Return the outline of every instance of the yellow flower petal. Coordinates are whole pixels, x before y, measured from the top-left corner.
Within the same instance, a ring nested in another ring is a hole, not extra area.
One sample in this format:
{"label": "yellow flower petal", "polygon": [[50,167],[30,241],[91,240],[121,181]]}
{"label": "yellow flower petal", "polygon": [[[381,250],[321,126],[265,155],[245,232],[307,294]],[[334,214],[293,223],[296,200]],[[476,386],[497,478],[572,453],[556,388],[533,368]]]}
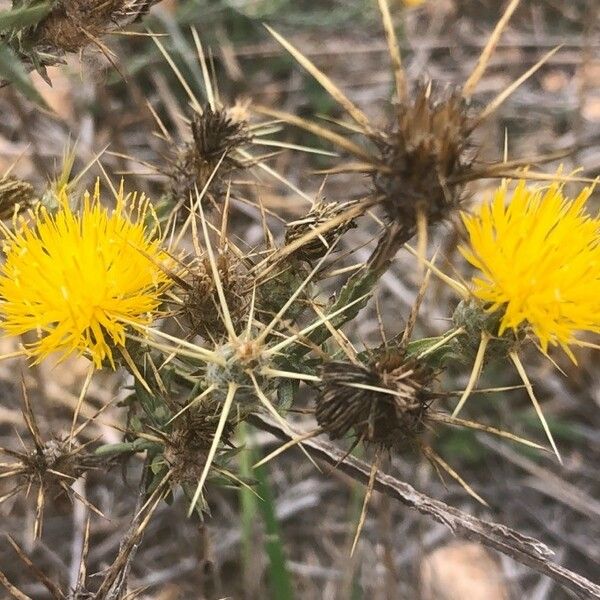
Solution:
{"label": "yellow flower petal", "polygon": [[55,351],[68,355],[74,353],[87,355],[98,369],[106,359],[113,365],[112,348],[124,345],[126,330],[130,323],[143,325],[149,323],[160,303],[160,295],[169,284],[168,278],[160,266],[167,259],[158,242],[148,230],[145,223],[149,208],[147,199],[134,195],[125,196],[121,186],[115,210],[110,211],[100,204],[100,191],[97,183],[93,198],[86,192],[81,213],[72,212],[65,187],[59,194],[59,210],[53,215],[42,208],[14,232],[4,229],[5,262],[0,269],[0,315],[3,329],[12,336],[34,331],[39,339],[28,346],[28,353],[38,361]]}
{"label": "yellow flower petal", "polygon": [[525,326],[537,337],[543,350],[547,351],[549,345],[560,345],[572,359],[569,347],[575,339],[575,333],[583,331],[600,332],[600,219],[592,217],[585,212],[585,205],[592,191],[591,187],[586,188],[573,200],[564,197],[562,185],[555,183],[544,189],[526,187],[526,182],[519,180],[507,204],[508,184],[504,183],[495,193],[492,201],[481,205],[474,214],[463,214],[462,218],[468,234],[469,244],[460,248],[461,253],[479,272],[472,280],[472,293],[492,310],[503,310],[499,333]]}

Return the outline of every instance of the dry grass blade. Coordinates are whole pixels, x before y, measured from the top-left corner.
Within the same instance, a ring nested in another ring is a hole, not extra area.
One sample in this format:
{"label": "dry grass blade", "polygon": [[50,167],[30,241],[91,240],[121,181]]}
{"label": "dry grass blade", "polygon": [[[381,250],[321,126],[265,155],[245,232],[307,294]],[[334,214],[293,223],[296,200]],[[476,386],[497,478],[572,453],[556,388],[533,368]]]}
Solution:
{"label": "dry grass blade", "polygon": [[88,517],[85,528],[84,536],[77,579],[76,591],[81,591],[85,588],[85,584],[87,576],[87,567],[86,562],[89,551],[90,525],[90,518]]}
{"label": "dry grass blade", "polygon": [[4,587],[10,595],[13,600],[33,600],[31,597],[23,593],[10,582],[3,572],[0,571],[0,584],[4,586]]}
{"label": "dry grass blade", "polygon": [[[375,478],[375,489],[432,518],[448,527],[455,533],[466,537],[504,554],[542,574],[546,575],[581,598],[596,600],[600,597],[600,586],[582,576],[567,569],[551,560],[553,553],[544,543],[503,525],[479,519],[415,490],[412,486],[389,475],[378,472]],[[368,483],[371,469],[367,463],[352,456],[345,456],[343,451],[333,444],[323,441],[311,439],[305,441],[305,446],[311,450],[316,457],[338,468],[351,477],[363,483]],[[264,415],[252,415],[251,423],[283,440],[288,440],[289,436],[274,420]]]}
{"label": "dry grass blade", "polygon": [[[131,525],[122,540],[118,555],[108,569],[98,590],[94,596],[95,600],[105,600],[122,597],[121,590],[125,588],[128,573],[137,548],[145,530],[156,509],[162,500],[164,492],[167,486],[169,476],[167,474],[146,502],[136,514],[132,521]],[[145,488],[144,477],[140,489],[140,494],[138,498],[138,504],[143,497]]]}
{"label": "dry grass blade", "polygon": [[491,449],[533,477],[524,481],[525,485],[534,489],[545,495],[558,501],[588,518],[598,521],[600,517],[600,501],[555,473],[503,444],[478,434],[478,440],[487,448]]}

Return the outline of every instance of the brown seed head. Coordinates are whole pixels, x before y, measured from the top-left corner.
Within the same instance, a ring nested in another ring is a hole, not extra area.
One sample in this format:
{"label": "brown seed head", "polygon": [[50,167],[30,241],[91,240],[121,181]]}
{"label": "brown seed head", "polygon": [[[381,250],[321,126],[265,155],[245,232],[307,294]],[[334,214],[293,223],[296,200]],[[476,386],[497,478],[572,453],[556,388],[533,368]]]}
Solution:
{"label": "brown seed head", "polygon": [[408,101],[398,106],[392,130],[375,139],[385,169],[377,170],[373,176],[376,194],[382,197],[382,204],[390,221],[400,224],[409,238],[416,232],[417,211],[422,210],[429,225],[445,219],[451,210],[460,204],[464,191],[463,186],[453,182],[453,178],[457,177],[470,167],[473,158],[469,139],[471,131],[466,105],[459,90],[451,89],[442,92],[433,86],[421,84]]}
{"label": "brown seed head", "polygon": [[218,172],[214,175],[203,199],[203,206],[207,207],[219,203],[227,192],[228,177],[235,170],[243,166],[233,155],[232,151],[245,145],[250,139],[247,121],[243,119],[244,112],[238,108],[212,110],[209,106],[205,106],[202,114],[194,114],[191,125],[192,140],[179,150],[167,174],[169,178],[169,194],[178,202],[186,203],[196,195],[196,188],[200,193],[205,187],[217,166],[222,159]]}
{"label": "brown seed head", "polygon": [[[204,256],[189,268],[188,288],[181,313],[188,319],[192,334],[200,335],[204,338],[216,340],[222,338],[226,331],[220,311],[220,303],[209,259]],[[228,308],[234,322],[240,319],[248,302],[248,296],[250,288],[250,278],[245,272],[238,258],[226,249],[217,253],[216,260],[217,268]]]}
{"label": "brown seed head", "polygon": [[[406,358],[400,350],[384,355],[365,366],[345,361],[334,361],[324,364],[322,372],[322,390],[317,399],[316,418],[320,426],[327,431],[332,439],[345,437],[351,430],[357,439],[389,448],[402,449],[412,444],[424,429],[427,409],[436,395],[430,388],[434,375],[432,370],[413,359]],[[386,389],[391,392],[378,391],[372,388]]]}

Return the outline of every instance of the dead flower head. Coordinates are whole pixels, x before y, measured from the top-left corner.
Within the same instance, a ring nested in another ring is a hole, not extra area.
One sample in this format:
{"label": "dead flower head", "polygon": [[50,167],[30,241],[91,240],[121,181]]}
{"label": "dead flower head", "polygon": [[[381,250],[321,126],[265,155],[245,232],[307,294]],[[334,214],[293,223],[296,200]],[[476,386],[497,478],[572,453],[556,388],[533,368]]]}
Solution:
{"label": "dead flower head", "polygon": [[11,489],[0,498],[1,502],[23,491],[35,490],[36,500],[36,517],[34,531],[36,537],[41,534],[44,509],[48,494],[55,496],[61,494],[77,498],[77,494],[71,487],[74,482],[86,472],[98,466],[101,460],[71,438],[66,436],[58,436],[45,441],[41,440],[35,426],[34,446],[20,451],[2,449],[2,453],[10,457],[14,461],[0,464],[0,478],[13,480],[15,482]]}
{"label": "dead flower head", "polygon": [[452,210],[459,206],[464,194],[464,186],[457,181],[471,168],[472,160],[471,128],[469,122],[466,103],[459,90],[455,89],[440,90],[430,84],[419,84],[406,101],[399,104],[389,129],[372,137],[379,152],[378,165],[372,175],[374,194],[379,198],[389,221],[400,224],[404,230],[402,235],[407,239],[416,233],[419,211],[425,217],[428,224],[436,223],[446,218]]}
{"label": "dead flower head", "polygon": [[316,416],[318,424],[334,439],[342,438],[352,431],[358,440],[390,448],[402,449],[412,444],[424,430],[427,410],[436,396],[431,387],[435,373],[426,366],[397,352],[390,352],[365,365],[344,361],[331,361],[323,365],[321,394],[317,397]]}
{"label": "dead flower head", "polygon": [[167,192],[175,203],[180,203],[187,206],[191,197],[196,198],[196,190],[201,191],[207,188],[203,198],[203,206],[207,207],[219,205],[226,194],[230,176],[234,171],[243,167],[242,163],[232,152],[250,142],[250,135],[244,111],[239,104],[231,108],[212,108],[207,105],[202,109],[202,113],[195,113],[191,122],[192,140],[176,150],[176,155],[167,172],[169,180]]}

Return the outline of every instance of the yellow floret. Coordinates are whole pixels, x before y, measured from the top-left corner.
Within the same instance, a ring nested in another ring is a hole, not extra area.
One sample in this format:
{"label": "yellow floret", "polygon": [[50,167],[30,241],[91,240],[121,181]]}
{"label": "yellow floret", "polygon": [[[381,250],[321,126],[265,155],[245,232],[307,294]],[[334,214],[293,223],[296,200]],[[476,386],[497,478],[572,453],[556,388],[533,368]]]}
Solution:
{"label": "yellow floret", "polygon": [[106,359],[113,365],[113,348],[125,345],[126,329],[131,326],[149,324],[160,303],[160,296],[170,282],[161,265],[166,259],[166,254],[145,223],[150,207],[144,196],[125,195],[121,186],[115,210],[110,210],[100,204],[100,190],[97,182],[93,197],[86,192],[81,213],[74,213],[70,206],[66,187],[58,195],[59,210],[54,215],[41,208],[13,232],[4,227],[4,245],[5,261],[0,270],[0,308],[1,326],[8,334],[17,335],[34,332],[38,339],[27,345],[27,353],[38,361],[57,350],[66,356],[74,353],[87,355],[98,369]]}
{"label": "yellow floret", "polygon": [[544,189],[527,187],[525,181],[519,181],[507,204],[508,184],[504,183],[497,189],[492,202],[482,204],[473,214],[462,214],[469,238],[469,244],[459,248],[464,257],[482,273],[472,279],[472,293],[485,304],[489,311],[502,311],[499,335],[509,328],[514,330],[524,326],[538,338],[541,347],[545,353],[550,345],[560,345],[574,361],[573,355],[569,347],[576,339],[575,333],[585,331],[600,333],[600,220],[586,213],[585,204],[592,191],[591,187],[586,188],[573,200],[565,198],[562,184],[555,183]]}

